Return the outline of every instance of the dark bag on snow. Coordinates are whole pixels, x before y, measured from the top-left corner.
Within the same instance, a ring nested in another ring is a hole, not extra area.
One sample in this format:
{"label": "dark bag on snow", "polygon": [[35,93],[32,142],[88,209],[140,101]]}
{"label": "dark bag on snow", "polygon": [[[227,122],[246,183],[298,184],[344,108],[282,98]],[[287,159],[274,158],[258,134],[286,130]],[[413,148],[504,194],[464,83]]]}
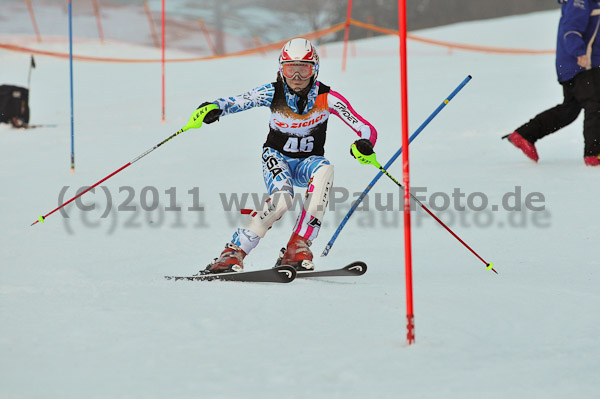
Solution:
{"label": "dark bag on snow", "polygon": [[21,87],[8,85],[0,85],[0,123],[11,123],[13,126],[18,127],[26,126],[29,122],[30,115],[30,111],[28,103],[29,90]]}

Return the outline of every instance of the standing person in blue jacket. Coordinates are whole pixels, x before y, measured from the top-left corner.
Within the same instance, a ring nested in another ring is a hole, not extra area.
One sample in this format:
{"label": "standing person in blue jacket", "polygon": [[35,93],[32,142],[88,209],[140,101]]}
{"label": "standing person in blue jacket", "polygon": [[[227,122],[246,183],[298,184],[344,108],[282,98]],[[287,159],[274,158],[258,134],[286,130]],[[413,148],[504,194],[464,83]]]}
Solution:
{"label": "standing person in blue jacket", "polygon": [[535,145],[536,141],[572,123],[583,109],[585,113],[583,136],[585,144],[584,151],[584,163],[589,166],[600,166],[600,39],[599,35],[600,21],[600,0],[557,0],[561,5],[561,16],[558,31],[556,58],[556,68],[559,82],[563,87],[564,102],[539,114],[512,133],[504,137],[521,150],[536,163],[539,159]]}

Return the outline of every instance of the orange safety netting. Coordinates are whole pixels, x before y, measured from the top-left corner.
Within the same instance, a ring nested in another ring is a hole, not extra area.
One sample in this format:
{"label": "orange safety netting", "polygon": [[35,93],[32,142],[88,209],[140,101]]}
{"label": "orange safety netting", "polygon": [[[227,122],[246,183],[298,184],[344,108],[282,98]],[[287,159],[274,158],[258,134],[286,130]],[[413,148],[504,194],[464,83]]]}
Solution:
{"label": "orange safety netting", "polygon": [[[449,49],[457,49],[471,51],[490,53],[515,54],[515,55],[524,54],[528,54],[532,55],[537,54],[554,54],[556,50],[539,50],[485,46],[456,43],[449,42],[425,38],[411,34],[407,34],[407,39],[434,45],[446,47]],[[383,28],[351,19],[350,24],[356,26],[381,33],[393,35],[398,35],[400,32],[394,30]]]}
{"label": "orange safety netting", "polygon": [[[200,57],[178,58],[166,59],[165,62],[187,62],[200,61],[249,55],[272,50],[279,50],[281,46],[292,38],[289,38],[279,41],[259,46],[244,50],[221,55],[204,56]],[[161,58],[153,59],[134,59],[103,57],[98,57],[78,55],[73,55],[73,59],[79,61],[105,62],[124,63],[149,63],[162,62]],[[68,53],[39,50],[10,44],[0,43],[0,48],[7,50],[19,52],[24,52],[33,54],[50,56],[60,58],[70,58]],[[300,35],[310,40],[313,40],[336,32],[343,29],[346,24],[342,23],[341,24]]]}
{"label": "orange safety netting", "polygon": [[[412,34],[407,34],[408,39],[432,45],[445,47],[451,50],[455,49],[478,52],[523,55],[555,54],[555,50],[540,50],[513,48],[473,45],[449,42],[425,38]],[[286,39],[267,44],[254,47],[248,49],[221,55],[181,58],[173,58],[164,60],[167,62],[190,62],[242,56],[254,54],[272,50],[279,50],[283,44],[291,38]],[[152,59],[133,59],[106,57],[99,57],[79,55],[73,55],[73,59],[79,61],[125,63],[154,63],[161,62],[160,58]],[[70,58],[68,53],[40,50],[4,43],[0,43],[0,48],[11,51],[22,52],[34,54],[50,56],[60,58]],[[299,35],[311,40],[332,34],[345,28],[345,23],[341,23],[330,27]],[[398,35],[398,31],[369,24],[354,20],[350,20],[351,25],[385,34],[394,35]]]}

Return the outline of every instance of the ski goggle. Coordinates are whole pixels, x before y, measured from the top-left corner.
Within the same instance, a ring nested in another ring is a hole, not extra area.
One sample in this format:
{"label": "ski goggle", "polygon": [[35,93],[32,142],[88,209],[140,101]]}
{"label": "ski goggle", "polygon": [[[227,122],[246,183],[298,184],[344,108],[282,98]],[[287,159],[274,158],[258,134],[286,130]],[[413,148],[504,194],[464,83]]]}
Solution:
{"label": "ski goggle", "polygon": [[305,80],[309,79],[313,75],[315,71],[314,65],[309,63],[293,63],[289,62],[282,64],[280,70],[286,78],[291,79],[297,75],[300,79]]}

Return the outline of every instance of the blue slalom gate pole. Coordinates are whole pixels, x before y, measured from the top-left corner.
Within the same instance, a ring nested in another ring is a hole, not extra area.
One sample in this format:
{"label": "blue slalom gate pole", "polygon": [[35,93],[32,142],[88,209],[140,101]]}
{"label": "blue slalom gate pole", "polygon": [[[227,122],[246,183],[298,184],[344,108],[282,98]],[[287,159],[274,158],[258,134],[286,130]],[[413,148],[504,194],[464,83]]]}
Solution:
{"label": "blue slalom gate pole", "polygon": [[[367,194],[384,173],[380,171],[369,184],[359,197],[353,204],[351,208],[347,213],[323,251],[321,255],[322,257],[327,256],[338,236],[351,216]],[[469,74],[458,86],[437,108],[417,130],[413,133],[409,139],[409,145],[421,132],[435,117],[453,98],[472,78]],[[387,170],[400,155],[402,152],[402,146],[391,158],[385,165],[383,169]]]}
{"label": "blue slalom gate pole", "polygon": [[73,61],[72,38],[72,5],[71,0],[68,1],[69,25],[69,32],[70,68],[70,94],[71,116],[71,172],[74,172],[75,168],[74,149],[74,116],[73,83]]}

